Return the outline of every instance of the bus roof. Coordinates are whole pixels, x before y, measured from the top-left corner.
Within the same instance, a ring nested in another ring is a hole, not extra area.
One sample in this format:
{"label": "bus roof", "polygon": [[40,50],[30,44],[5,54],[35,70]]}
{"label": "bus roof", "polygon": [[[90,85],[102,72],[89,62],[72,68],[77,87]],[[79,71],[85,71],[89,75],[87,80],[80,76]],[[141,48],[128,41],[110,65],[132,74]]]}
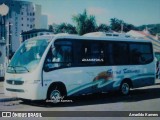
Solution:
{"label": "bus roof", "polygon": [[52,39],[50,40],[54,39],[52,40],[61,39],[72,39],[87,40],[93,40],[108,41],[123,41],[138,42],[151,42],[150,40],[142,39],[138,39],[130,37],[114,36],[83,36],[68,34],[54,34],[52,35],[46,35],[38,36],[30,39],[28,40],[37,39]]}
{"label": "bus roof", "polygon": [[71,39],[88,40],[93,40],[108,41],[124,41],[139,42],[152,42],[150,40],[142,39],[137,39],[130,37],[126,38],[128,37],[124,37],[110,36],[99,36],[101,37],[97,36],[96,37],[94,36],[86,36],[72,35],[64,35],[56,36],[55,34],[54,39],[64,39],[62,38],[66,39],[68,38]]}

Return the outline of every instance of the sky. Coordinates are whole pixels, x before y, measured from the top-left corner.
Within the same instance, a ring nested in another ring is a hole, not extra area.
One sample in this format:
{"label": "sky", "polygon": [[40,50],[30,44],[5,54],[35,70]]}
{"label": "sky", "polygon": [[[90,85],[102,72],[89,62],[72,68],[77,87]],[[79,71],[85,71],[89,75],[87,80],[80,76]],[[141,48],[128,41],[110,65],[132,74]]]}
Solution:
{"label": "sky", "polygon": [[44,14],[48,16],[48,24],[50,24],[54,23],[59,24],[63,22],[73,24],[75,24],[72,19],[72,16],[81,13],[83,13],[84,9],[86,9],[89,15],[94,15],[96,18],[97,24],[99,24],[104,23],[109,25],[110,23],[110,19],[113,18],[117,18],[122,20],[127,23],[133,24],[133,25],[137,26],[145,24],[155,24],[160,23],[160,0],[26,0],[24,1],[29,1],[42,6],[42,14]]}

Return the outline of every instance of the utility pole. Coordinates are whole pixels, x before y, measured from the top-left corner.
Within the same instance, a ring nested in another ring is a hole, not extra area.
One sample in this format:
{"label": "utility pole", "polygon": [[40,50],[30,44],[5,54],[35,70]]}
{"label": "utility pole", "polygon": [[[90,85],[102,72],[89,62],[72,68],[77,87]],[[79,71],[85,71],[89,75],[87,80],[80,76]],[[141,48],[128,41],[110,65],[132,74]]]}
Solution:
{"label": "utility pole", "polygon": [[123,23],[121,23],[121,33],[123,33],[123,27],[124,27]]}
{"label": "utility pole", "polygon": [[[4,17],[8,14],[9,10],[9,8],[6,4],[5,6],[5,3],[4,3],[0,5],[0,15],[2,16],[1,19],[2,17],[2,22],[3,26],[1,30],[4,32],[0,32],[4,34],[3,35],[1,34],[5,40],[5,41],[7,45],[6,32],[6,17]],[[7,65],[7,61],[5,60],[6,65]],[[7,46],[6,44],[6,48],[7,50]],[[7,56],[6,55],[6,57],[7,57]]]}
{"label": "utility pole", "polygon": [[11,52],[11,23],[9,21],[9,36],[8,41],[9,39],[8,44],[8,59],[9,61],[11,54],[10,56]]}

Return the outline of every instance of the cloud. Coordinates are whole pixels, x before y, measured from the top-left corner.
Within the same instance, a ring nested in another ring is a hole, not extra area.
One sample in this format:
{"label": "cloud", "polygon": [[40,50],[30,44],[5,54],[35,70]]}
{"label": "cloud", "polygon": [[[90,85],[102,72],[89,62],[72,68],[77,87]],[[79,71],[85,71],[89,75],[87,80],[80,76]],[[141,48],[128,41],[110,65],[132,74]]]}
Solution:
{"label": "cloud", "polygon": [[87,10],[90,15],[104,15],[105,14],[106,16],[107,12],[107,9],[98,7],[89,7]]}

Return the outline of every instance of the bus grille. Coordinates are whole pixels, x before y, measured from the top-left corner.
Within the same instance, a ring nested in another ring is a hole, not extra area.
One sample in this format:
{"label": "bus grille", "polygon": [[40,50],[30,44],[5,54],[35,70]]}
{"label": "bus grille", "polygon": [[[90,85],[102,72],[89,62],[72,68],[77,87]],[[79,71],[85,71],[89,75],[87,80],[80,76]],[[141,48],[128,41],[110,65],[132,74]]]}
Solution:
{"label": "bus grille", "polygon": [[21,85],[25,82],[23,81],[11,80],[7,80],[5,81],[9,84],[16,85]]}
{"label": "bus grille", "polygon": [[16,92],[24,92],[24,90],[20,89],[16,89],[6,88],[7,91]]}

